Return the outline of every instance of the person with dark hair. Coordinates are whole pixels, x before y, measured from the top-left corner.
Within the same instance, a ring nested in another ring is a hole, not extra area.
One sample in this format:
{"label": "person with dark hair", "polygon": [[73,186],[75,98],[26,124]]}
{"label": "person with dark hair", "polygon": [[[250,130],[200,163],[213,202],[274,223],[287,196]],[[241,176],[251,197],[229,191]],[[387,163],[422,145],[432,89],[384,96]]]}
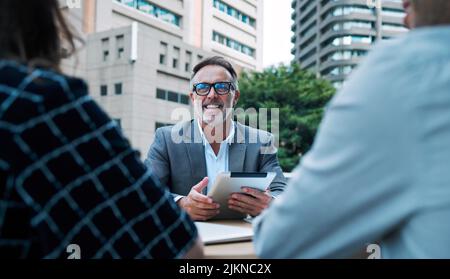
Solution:
{"label": "person with dark hair", "polygon": [[295,170],[284,194],[277,199],[271,208],[253,222],[255,234],[254,241],[257,255],[264,258],[345,258],[365,255],[361,251],[370,253],[369,258],[450,258],[450,136],[450,0],[403,0],[406,13],[405,23],[413,29],[400,37],[379,43],[362,62],[329,104],[312,148],[303,158],[300,164]]}
{"label": "person with dark hair", "polygon": [[67,258],[69,247],[77,247],[80,258],[168,258],[201,257],[203,252],[196,228],[186,213],[181,211],[165,188],[147,169],[118,127],[90,97],[84,81],[63,75],[60,70],[60,63],[64,55],[75,51],[74,38],[60,11],[57,0],[0,0],[0,258]]}
{"label": "person with dark hair", "polygon": [[[195,119],[172,126],[164,127],[157,129],[154,142],[151,146],[145,163],[160,180],[168,186],[179,206],[187,211],[193,220],[207,220],[213,218],[225,218],[220,213],[220,205],[207,196],[213,185],[218,174],[222,172],[276,172],[276,176],[265,193],[251,188],[252,185],[242,185],[244,193],[235,193],[228,199],[227,209],[238,214],[227,214],[227,218],[238,218],[248,216],[256,216],[266,209],[274,198],[283,191],[286,182],[278,162],[274,142],[273,135],[265,131],[255,129],[232,120],[232,110],[238,101],[240,94],[236,72],[230,62],[221,57],[216,56],[205,59],[194,67],[190,85],[191,89],[189,94],[194,107]],[[181,135],[180,141],[175,135]]]}

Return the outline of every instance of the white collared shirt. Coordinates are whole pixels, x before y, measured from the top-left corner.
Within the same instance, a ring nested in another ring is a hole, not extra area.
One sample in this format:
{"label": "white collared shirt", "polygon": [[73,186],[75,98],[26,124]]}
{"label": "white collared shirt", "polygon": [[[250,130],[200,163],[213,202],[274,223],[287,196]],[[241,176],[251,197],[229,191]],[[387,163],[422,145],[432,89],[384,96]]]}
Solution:
{"label": "white collared shirt", "polygon": [[218,174],[222,172],[229,172],[229,147],[233,140],[235,131],[234,123],[235,122],[231,121],[230,132],[227,138],[221,143],[219,153],[216,155],[214,151],[205,136],[202,128],[198,120],[197,122],[204,146],[207,174],[209,179],[206,193],[208,193],[213,185]]}

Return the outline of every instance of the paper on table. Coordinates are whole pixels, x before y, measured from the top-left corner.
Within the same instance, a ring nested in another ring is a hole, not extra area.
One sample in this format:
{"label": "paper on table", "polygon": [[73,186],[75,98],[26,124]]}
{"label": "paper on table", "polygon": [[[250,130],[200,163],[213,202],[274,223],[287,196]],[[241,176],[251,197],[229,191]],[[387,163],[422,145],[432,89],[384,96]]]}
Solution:
{"label": "paper on table", "polygon": [[214,244],[223,243],[244,241],[251,240],[253,236],[253,230],[250,228],[243,228],[234,226],[217,224],[204,222],[194,222],[197,228],[200,236],[202,240],[205,245],[210,244]]}

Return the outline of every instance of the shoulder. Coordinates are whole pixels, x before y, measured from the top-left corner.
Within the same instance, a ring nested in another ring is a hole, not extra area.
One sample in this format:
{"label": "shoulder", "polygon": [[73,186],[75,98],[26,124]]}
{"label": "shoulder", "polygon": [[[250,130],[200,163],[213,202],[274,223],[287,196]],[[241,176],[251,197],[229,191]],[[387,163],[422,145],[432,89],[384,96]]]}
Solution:
{"label": "shoulder", "polygon": [[13,125],[20,125],[39,115],[59,108],[67,104],[70,104],[87,95],[87,87],[85,82],[80,79],[68,77],[53,71],[37,68],[31,68],[13,61],[7,60],[0,60],[0,119],[3,121]]}

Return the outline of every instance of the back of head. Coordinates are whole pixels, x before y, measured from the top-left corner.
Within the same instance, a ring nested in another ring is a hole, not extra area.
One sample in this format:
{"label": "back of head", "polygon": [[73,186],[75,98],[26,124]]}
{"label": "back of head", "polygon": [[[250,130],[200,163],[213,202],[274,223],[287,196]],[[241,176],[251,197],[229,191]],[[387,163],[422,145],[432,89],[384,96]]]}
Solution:
{"label": "back of head", "polygon": [[450,0],[410,0],[413,9],[415,14],[413,26],[418,27],[431,26],[440,25],[450,25]]}
{"label": "back of head", "polygon": [[75,51],[74,37],[64,19],[57,0],[0,0],[0,59],[12,59],[30,65],[39,65],[58,70],[61,60],[71,54]]}

